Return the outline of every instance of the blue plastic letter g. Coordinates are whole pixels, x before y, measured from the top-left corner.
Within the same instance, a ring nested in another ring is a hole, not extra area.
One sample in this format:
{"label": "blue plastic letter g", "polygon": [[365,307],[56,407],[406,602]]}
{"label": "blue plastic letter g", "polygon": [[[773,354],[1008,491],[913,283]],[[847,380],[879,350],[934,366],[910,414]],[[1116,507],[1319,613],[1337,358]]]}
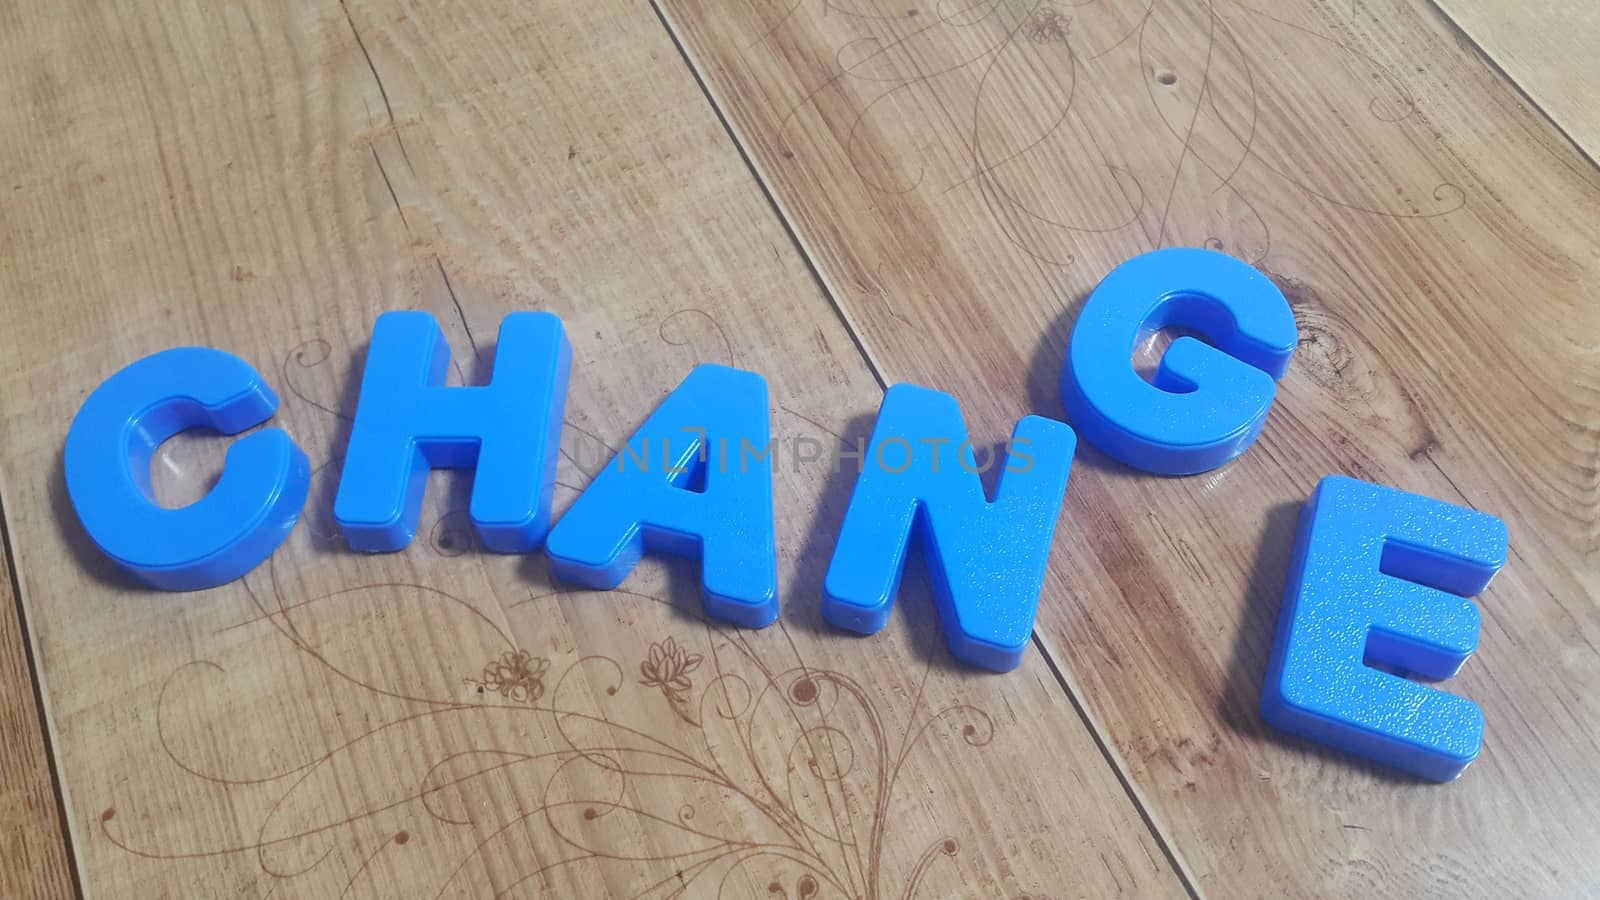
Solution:
{"label": "blue plastic letter g", "polygon": [[[1077,441],[1068,425],[1032,415],[1017,422],[1006,459],[997,452],[985,452],[982,466],[973,450],[956,400],[948,394],[912,385],[895,385],[886,393],[824,582],[823,616],[835,626],[870,634],[883,629],[904,571],[909,542],[918,531],[932,579],[939,616],[952,654],[964,662],[999,672],[1019,666],[1030,638],[1052,541]],[[994,502],[987,502],[979,472],[989,465],[1004,465]]]}
{"label": "blue plastic letter g", "polygon": [[358,406],[334,508],[335,519],[351,548],[371,552],[396,551],[408,545],[416,533],[428,474],[432,468],[476,468],[468,513],[485,548],[499,552],[521,552],[537,548],[548,532],[571,356],[560,318],[545,312],[511,313],[501,323],[491,384],[481,387],[444,387],[451,354],[436,320],[424,311],[387,312],[378,317],[369,347]]}
{"label": "blue plastic letter g", "polygon": [[1480,617],[1469,597],[1483,590],[1505,561],[1508,537],[1504,523],[1491,515],[1341,476],[1325,477],[1304,507],[1262,702],[1263,716],[1276,727],[1434,780],[1453,780],[1480,753],[1483,713],[1471,701],[1365,665],[1367,660],[1434,680],[1452,677],[1477,647]]}
{"label": "blue plastic letter g", "polygon": [[[1143,254],[1118,265],[1094,290],[1075,323],[1061,379],[1062,398],[1073,425],[1084,439],[1116,459],[1143,471],[1172,475],[1194,474],[1216,468],[1244,452],[1260,433],[1275,395],[1275,380],[1284,374],[1299,339],[1291,308],[1275,284],[1248,264],[1216,251],[1191,248],[1169,248]],[[1181,327],[1203,334],[1210,344],[1185,335],[1173,341],[1160,362],[1152,385],[1132,368],[1132,352],[1145,334],[1168,327]]]}
{"label": "blue plastic letter g", "polygon": [[619,586],[649,549],[701,559],[706,611],[710,616],[750,627],[769,626],[779,615],[768,394],[765,379],[755,373],[712,364],[699,364],[644,422],[623,451],[599,473],[551,531],[546,549],[556,575],[604,591]]}
{"label": "blue plastic letter g", "polygon": [[209,495],[184,508],[163,508],[153,501],[149,475],[153,453],[166,439],[197,426],[232,435],[263,422],[275,413],[278,399],[253,368],[232,354],[208,348],[186,347],[164,351],[139,360],[107,379],[84,401],[69,430],[65,452],[65,475],[69,497],[88,535],[107,556],[141,581],[162,590],[183,591],[212,587],[241,577],[267,558],[292,531],[308,494],[310,461],[283,430],[269,429],[239,439],[229,447],[222,475]]}

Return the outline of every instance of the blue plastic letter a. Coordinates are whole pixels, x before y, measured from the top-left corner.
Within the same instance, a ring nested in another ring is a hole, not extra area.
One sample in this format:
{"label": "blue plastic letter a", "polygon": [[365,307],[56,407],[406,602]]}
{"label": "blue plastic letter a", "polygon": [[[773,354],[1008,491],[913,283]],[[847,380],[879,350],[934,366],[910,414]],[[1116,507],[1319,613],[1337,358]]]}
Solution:
{"label": "blue plastic letter a", "polygon": [[550,532],[546,548],[557,576],[606,591],[621,584],[648,549],[701,558],[706,611],[713,617],[752,627],[764,627],[776,620],[779,609],[767,390],[765,379],[754,373],[712,364],[698,365],[642,425],[625,448],[599,474]]}

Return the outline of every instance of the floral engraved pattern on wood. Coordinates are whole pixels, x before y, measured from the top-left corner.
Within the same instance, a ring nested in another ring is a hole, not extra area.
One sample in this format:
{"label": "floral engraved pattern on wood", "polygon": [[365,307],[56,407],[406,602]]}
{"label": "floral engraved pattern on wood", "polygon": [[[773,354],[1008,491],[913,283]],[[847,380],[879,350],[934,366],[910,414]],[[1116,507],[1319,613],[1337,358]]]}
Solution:
{"label": "floral engraved pattern on wood", "polygon": [[[962,859],[961,834],[946,834],[925,807],[930,784],[919,763],[977,752],[994,740],[995,723],[983,709],[961,703],[933,706],[920,688],[910,705],[839,670],[812,665],[780,628],[755,633],[705,620],[666,587],[600,592],[559,589],[524,569],[495,581],[483,554],[453,552],[471,543],[459,510],[430,512],[422,530],[435,546],[383,557],[350,557],[314,528],[299,529],[263,566],[238,584],[253,611],[199,647],[216,655],[180,664],[163,682],[149,715],[162,755],[113,787],[99,816],[99,835],[130,856],[178,866],[206,859],[256,880],[256,894],[278,896],[871,898],[945,897]],[[307,520],[326,519],[339,466],[322,465]],[[334,355],[319,341],[298,347],[285,364],[309,369]],[[198,815],[229,825],[203,841],[175,824]],[[361,572],[361,584],[342,585],[327,577],[334,562],[340,576]],[[335,417],[338,406],[305,401]]]}
{"label": "floral engraved pattern on wood", "polygon": [[[178,722],[185,696],[211,688],[226,668],[205,660],[174,671],[156,704],[156,717],[168,763],[227,794],[271,786],[278,794],[251,842],[233,846],[167,849],[150,843],[108,807],[101,816],[101,835],[129,853],[156,860],[253,854],[267,877],[314,882],[338,872],[339,832],[364,833],[382,821],[381,841],[352,863],[345,889],[374,873],[373,857],[399,852],[420,833],[439,841],[438,830],[464,832],[456,865],[422,896],[572,896],[601,876],[638,887],[638,896],[747,896],[753,882],[775,897],[908,898],[944,895],[928,883],[938,863],[960,855],[955,836],[939,837],[914,862],[885,860],[887,839],[910,810],[894,808],[894,792],[913,750],[941,735],[975,750],[994,739],[994,722],[983,710],[958,704],[910,718],[903,732],[891,735],[875,695],[846,673],[803,665],[768,669],[737,631],[702,622],[699,641],[683,630],[651,643],[632,661],[601,654],[570,654],[555,662],[519,648],[504,649],[467,681],[471,701],[412,694],[399,685],[359,679],[357,693],[400,699],[403,712],[316,756],[269,774],[215,770],[200,763],[178,735],[193,726],[208,734],[209,724]],[[274,597],[247,626],[267,626],[335,678],[356,679],[339,650],[306,636],[327,629],[322,617],[358,601],[380,605],[402,592],[492,633],[466,598],[399,583],[349,589],[296,604]],[[372,767],[398,738],[460,724],[461,741],[412,747],[423,759]],[[376,772],[382,801],[346,808],[328,798],[341,795],[342,769]],[[605,597],[550,592],[515,604],[544,610],[566,599],[600,603]],[[668,600],[619,590],[630,603],[672,616]],[[507,723],[541,739],[502,744],[488,735]],[[510,805],[485,821],[479,808],[497,802]],[[474,881],[485,868],[500,873],[489,887]]]}
{"label": "floral engraved pattern on wood", "polygon": [[694,685],[689,676],[699,667],[703,660],[701,655],[688,652],[677,644],[674,638],[668,637],[662,641],[651,645],[647,656],[640,664],[641,682],[644,686],[659,688],[665,697],[676,704],[682,704]]}
{"label": "floral engraved pattern on wood", "polygon": [[468,684],[486,691],[493,691],[515,703],[524,704],[535,704],[544,694],[545,690],[542,678],[549,668],[550,661],[541,657],[533,658],[526,650],[507,650],[484,667],[481,679],[466,679]]}

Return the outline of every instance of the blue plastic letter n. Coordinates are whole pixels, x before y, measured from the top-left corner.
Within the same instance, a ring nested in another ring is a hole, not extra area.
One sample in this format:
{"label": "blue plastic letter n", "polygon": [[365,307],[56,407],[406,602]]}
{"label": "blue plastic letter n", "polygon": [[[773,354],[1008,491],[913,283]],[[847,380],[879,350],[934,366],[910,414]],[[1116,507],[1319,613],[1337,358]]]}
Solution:
{"label": "blue plastic letter n", "polygon": [[195,590],[218,585],[242,576],[264,560],[284,541],[297,521],[308,493],[310,466],[306,454],[280,429],[266,429],[239,439],[229,447],[221,477],[207,496],[184,508],[162,508],[151,495],[150,469],[153,452],[167,439],[190,428],[206,428],[232,435],[263,422],[277,410],[277,398],[253,368],[232,354],[199,346],[162,351],[133,363],[106,380],[84,402],[70,428],[65,447],[65,476],[70,499],[92,541],[121,567],[151,586],[165,590]]}
{"label": "blue plastic letter n", "polygon": [[[964,662],[999,672],[1018,667],[1029,642],[1052,540],[1077,440],[1068,425],[1032,415],[1017,422],[1005,460],[996,452],[974,453],[956,400],[945,393],[911,385],[895,385],[885,395],[825,580],[822,613],[831,624],[864,634],[883,629],[901,580],[910,540],[918,531],[934,586],[937,608],[951,653]],[[988,503],[979,473],[990,465],[1004,465],[994,501]]]}
{"label": "blue plastic letter n", "polygon": [[779,614],[768,395],[765,381],[759,374],[712,364],[698,365],[644,422],[624,450],[598,474],[551,531],[546,548],[557,576],[605,591],[617,587],[627,577],[648,549],[701,559],[706,611],[710,616],[750,627],[765,627]]}
{"label": "blue plastic letter n", "polygon": [[1276,727],[1434,780],[1447,781],[1459,775],[1480,753],[1483,715],[1473,702],[1367,665],[1371,662],[1432,680],[1451,678],[1476,648],[1481,618],[1470,597],[1484,589],[1506,560],[1507,532],[1503,521],[1481,512],[1341,476],[1325,477],[1304,507],[1262,702],[1263,716]]}
{"label": "blue plastic letter n", "polygon": [[468,515],[485,547],[501,553],[537,549],[548,529],[571,356],[560,318],[545,312],[512,313],[501,322],[491,384],[480,387],[445,387],[451,354],[436,320],[424,311],[387,312],[378,318],[370,343],[355,420],[333,512],[347,543],[356,550],[376,552],[404,549],[416,534],[428,473],[432,468],[476,468]]}

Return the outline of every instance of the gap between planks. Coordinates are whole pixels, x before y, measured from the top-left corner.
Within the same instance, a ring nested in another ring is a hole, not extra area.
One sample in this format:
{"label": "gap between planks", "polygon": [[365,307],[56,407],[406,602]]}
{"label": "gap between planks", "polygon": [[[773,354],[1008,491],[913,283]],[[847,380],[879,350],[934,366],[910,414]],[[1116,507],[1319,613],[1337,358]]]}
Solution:
{"label": "gap between planks", "polygon": [[[820,293],[826,298],[855,344],[881,389],[889,388],[882,365],[838,298],[835,288],[818,266],[813,252],[773,190],[766,175],[750,152],[746,141],[728,115],[682,39],[679,29],[657,0],[650,0],[650,5],[704,98],[810,272]],[[1151,807],[1130,777],[1127,766],[1102,727],[1081,700],[1079,687],[1049,651],[1036,629],[1032,637],[1032,645],[1051,672],[1131,803],[1191,898],[1200,898],[1198,883]]]}
{"label": "gap between planks", "polygon": [[0,854],[7,870],[0,872],[0,886],[20,897],[84,896],[81,874],[72,838],[64,783],[57,770],[54,733],[41,668],[35,656],[36,638],[32,629],[9,521],[5,472],[0,471],[0,568],[5,570],[0,592],[10,591],[14,629],[0,625],[0,659],[7,662],[0,676],[11,680],[20,674],[27,684],[13,683],[4,712],[19,728],[6,728],[6,744],[0,754],[8,759],[1,788],[28,811],[4,826],[22,831]]}
{"label": "gap between planks", "polygon": [[[1427,0],[1427,3],[1455,34],[1458,43],[1469,49],[1505,83],[1513,87],[1524,103],[1546,121],[1556,133],[1560,134],[1575,152],[1598,171],[1600,166],[1596,151],[1600,151],[1600,145],[1582,140],[1558,115],[1559,109],[1553,109],[1536,98],[1535,91],[1539,90],[1538,73],[1523,73],[1532,76],[1521,80],[1513,72],[1521,69],[1508,55],[1504,60],[1478,37],[1487,37],[1480,28],[1476,34],[1461,22],[1450,7],[1461,5],[1451,0]],[[1534,13],[1531,4],[1522,11],[1528,15]],[[1577,67],[1568,66],[1563,70],[1569,72]]]}

